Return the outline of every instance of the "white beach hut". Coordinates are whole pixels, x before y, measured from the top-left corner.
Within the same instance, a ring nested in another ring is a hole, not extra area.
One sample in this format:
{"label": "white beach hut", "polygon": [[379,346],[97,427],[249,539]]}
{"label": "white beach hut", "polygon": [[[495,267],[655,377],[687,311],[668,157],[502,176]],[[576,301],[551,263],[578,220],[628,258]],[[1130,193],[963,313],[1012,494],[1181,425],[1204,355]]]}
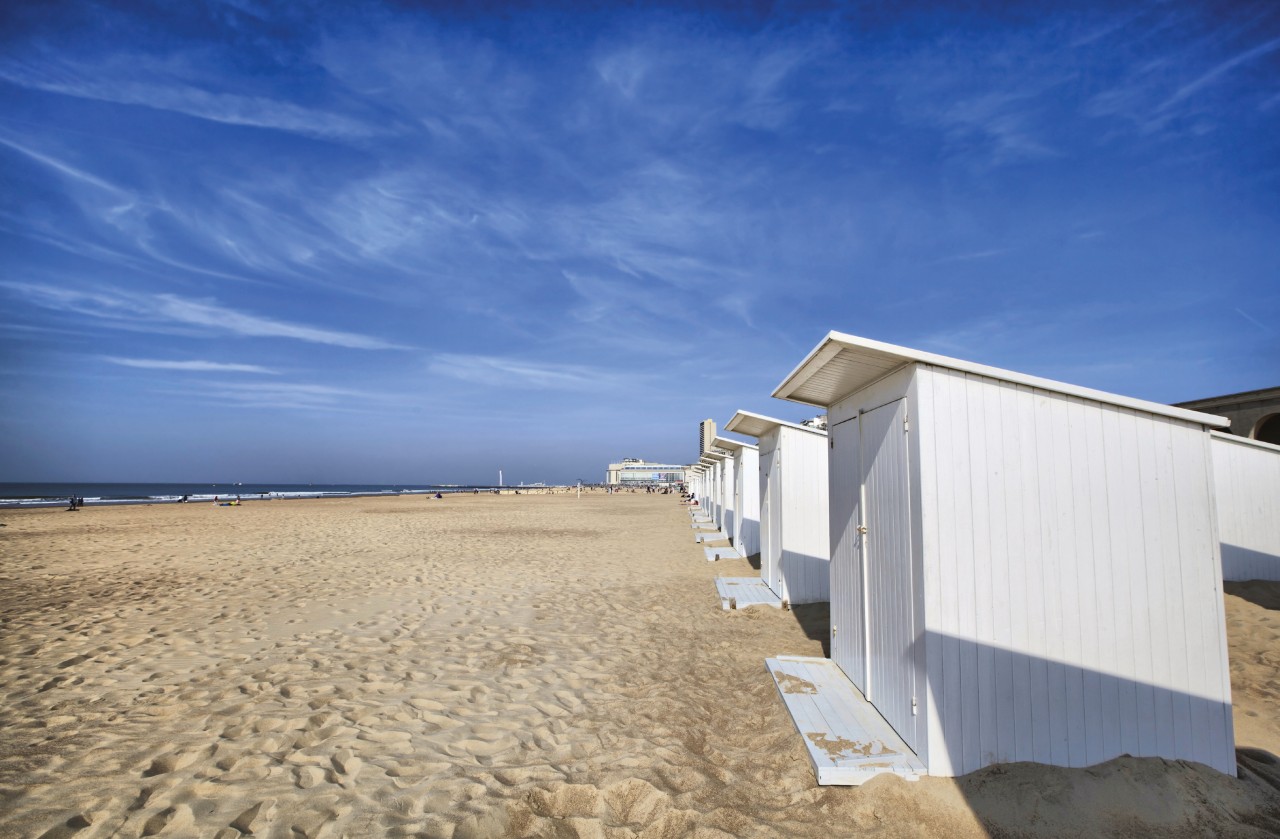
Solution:
{"label": "white beach hut", "polygon": [[1233,775],[1236,766],[1209,430],[1227,424],[1219,418],[833,332],[780,384],[773,396],[828,409],[831,541],[831,657],[930,774],[952,776],[1011,760],[1084,767],[1124,754],[1196,761]]}
{"label": "white beach hut", "polygon": [[757,445],[721,437],[715,437],[715,446],[729,453],[726,459],[732,461],[732,483],[725,486],[726,494],[732,497],[733,520],[725,529],[732,545],[746,558],[759,552],[760,513],[759,498],[759,458]]}
{"label": "white beach hut", "polygon": [[824,602],[829,599],[829,547],[827,479],[828,457],[826,431],[740,410],[725,426],[726,431],[756,438],[759,452],[760,544],[761,579],[784,601],[796,604]]}
{"label": "white beach hut", "polygon": [[735,525],[736,513],[733,507],[734,463],[732,456],[725,450],[711,449],[703,455],[714,461],[712,468],[713,484],[710,494],[714,501],[716,512],[712,519],[726,535],[732,533]]}
{"label": "white beach hut", "polygon": [[719,496],[719,488],[720,482],[719,478],[721,458],[708,451],[703,454],[701,460],[706,466],[705,488],[708,515],[719,528],[722,511]]}
{"label": "white beach hut", "polygon": [[1224,579],[1232,581],[1263,580],[1280,581],[1280,447],[1227,433],[1212,432],[1212,446],[1219,531]]}

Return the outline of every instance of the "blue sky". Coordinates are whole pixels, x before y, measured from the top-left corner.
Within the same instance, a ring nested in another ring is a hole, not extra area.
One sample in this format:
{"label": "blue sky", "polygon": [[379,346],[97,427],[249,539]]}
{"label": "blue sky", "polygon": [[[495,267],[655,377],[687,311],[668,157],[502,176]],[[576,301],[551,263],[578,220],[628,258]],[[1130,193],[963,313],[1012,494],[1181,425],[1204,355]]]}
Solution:
{"label": "blue sky", "polygon": [[224,3],[4,3],[0,24],[0,480],[490,482],[600,480],[605,463],[623,456],[682,462],[695,457],[697,421],[745,408],[796,420],[812,413],[768,394],[831,328],[1164,403],[1280,384],[1280,3],[1009,4],[784,5],[743,10],[650,6],[445,7],[363,3],[286,5],[236,0]]}

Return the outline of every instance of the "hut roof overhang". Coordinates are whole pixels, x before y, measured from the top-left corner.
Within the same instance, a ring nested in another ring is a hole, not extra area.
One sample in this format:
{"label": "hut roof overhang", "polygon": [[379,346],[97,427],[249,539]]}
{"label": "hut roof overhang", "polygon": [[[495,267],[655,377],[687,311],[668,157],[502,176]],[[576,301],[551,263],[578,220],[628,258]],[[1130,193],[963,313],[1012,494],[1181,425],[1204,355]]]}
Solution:
{"label": "hut roof overhang", "polygon": [[712,443],[717,447],[733,453],[741,449],[747,449],[756,450],[758,446],[747,442],[734,440],[717,436]]}
{"label": "hut roof overhang", "polygon": [[775,398],[826,408],[853,393],[911,363],[922,363],[1131,409],[1151,414],[1170,417],[1214,428],[1226,428],[1231,423],[1225,418],[1163,404],[1119,395],[881,342],[832,330],[772,393]]}
{"label": "hut roof overhang", "polygon": [[752,437],[759,438],[776,428],[786,427],[825,437],[826,431],[801,424],[774,418],[751,412],[739,410],[729,421],[725,426],[726,431]]}

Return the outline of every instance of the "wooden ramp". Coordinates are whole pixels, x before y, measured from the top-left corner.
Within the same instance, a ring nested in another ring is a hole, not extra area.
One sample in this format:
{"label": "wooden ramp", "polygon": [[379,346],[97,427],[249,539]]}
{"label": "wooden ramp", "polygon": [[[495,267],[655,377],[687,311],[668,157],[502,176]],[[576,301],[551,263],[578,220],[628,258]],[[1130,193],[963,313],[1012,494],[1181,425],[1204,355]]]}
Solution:
{"label": "wooden ramp", "polygon": [[820,785],[859,785],[880,773],[894,773],[908,780],[915,780],[926,773],[924,765],[832,660],[825,658],[781,656],[766,660],[766,666],[793,721],[803,738]]}
{"label": "wooden ramp", "polygon": [[695,541],[703,543],[718,541],[728,541],[729,537],[721,531],[702,531],[695,534]]}
{"label": "wooden ramp", "polygon": [[705,556],[708,561],[717,561],[721,559],[727,559],[744,558],[742,554],[735,548],[731,546],[723,546],[721,547],[704,547]]}
{"label": "wooden ramp", "polygon": [[741,609],[753,606],[770,606],[776,608],[782,608],[781,598],[775,593],[758,577],[718,577],[716,581],[716,588],[724,610]]}

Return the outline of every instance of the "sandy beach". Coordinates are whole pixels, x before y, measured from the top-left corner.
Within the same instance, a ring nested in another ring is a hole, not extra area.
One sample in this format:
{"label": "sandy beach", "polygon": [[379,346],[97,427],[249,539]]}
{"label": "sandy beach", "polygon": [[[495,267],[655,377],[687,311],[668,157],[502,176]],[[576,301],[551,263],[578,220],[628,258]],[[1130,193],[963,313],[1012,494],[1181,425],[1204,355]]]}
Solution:
{"label": "sandy beach", "polygon": [[745,560],[706,563],[675,495],[553,495],[421,497],[252,502],[233,508],[202,504],[0,512],[0,837],[441,837],[1142,836],[1276,836],[1280,826],[1280,585],[1230,585],[1226,594],[1240,779],[1192,764],[1129,757],[1076,771],[1025,764],[997,766],[960,779],[881,777],[858,789],[820,788],[762,661],[775,654],[822,655],[826,607],[721,611],[712,579],[753,573]]}

